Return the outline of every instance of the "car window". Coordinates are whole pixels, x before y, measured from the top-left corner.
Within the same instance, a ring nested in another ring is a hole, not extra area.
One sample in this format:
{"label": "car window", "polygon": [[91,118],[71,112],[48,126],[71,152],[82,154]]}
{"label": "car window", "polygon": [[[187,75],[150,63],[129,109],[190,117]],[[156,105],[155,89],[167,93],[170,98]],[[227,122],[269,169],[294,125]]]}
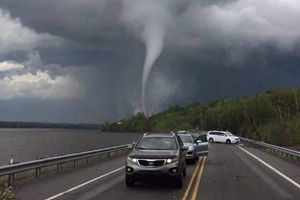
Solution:
{"label": "car window", "polygon": [[207,142],[207,138],[206,135],[200,135],[197,139],[197,140],[201,140],[203,142]]}
{"label": "car window", "polygon": [[136,147],[137,149],[154,150],[174,150],[178,149],[178,147],[176,143],[175,138],[167,137],[143,137],[139,142]]}
{"label": "car window", "polygon": [[179,136],[177,136],[179,145],[182,146],[183,146],[183,142]]}
{"label": "car window", "polygon": [[181,139],[183,143],[193,143],[194,141],[192,137],[190,136],[180,136],[180,140]]}

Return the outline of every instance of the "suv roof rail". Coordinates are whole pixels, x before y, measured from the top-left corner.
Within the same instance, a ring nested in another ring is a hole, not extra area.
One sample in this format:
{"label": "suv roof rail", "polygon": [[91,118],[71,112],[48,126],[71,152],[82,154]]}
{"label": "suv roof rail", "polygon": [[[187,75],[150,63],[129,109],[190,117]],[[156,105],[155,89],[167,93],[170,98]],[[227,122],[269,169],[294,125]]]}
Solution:
{"label": "suv roof rail", "polygon": [[145,136],[152,134],[155,134],[153,135],[158,134],[168,135],[168,134],[172,136],[176,136],[178,134],[175,132],[171,132],[167,133],[169,132],[163,133],[154,133],[150,132],[146,132],[142,135]]}
{"label": "suv roof rail", "polygon": [[145,136],[151,133],[149,132],[145,132],[144,135]]}

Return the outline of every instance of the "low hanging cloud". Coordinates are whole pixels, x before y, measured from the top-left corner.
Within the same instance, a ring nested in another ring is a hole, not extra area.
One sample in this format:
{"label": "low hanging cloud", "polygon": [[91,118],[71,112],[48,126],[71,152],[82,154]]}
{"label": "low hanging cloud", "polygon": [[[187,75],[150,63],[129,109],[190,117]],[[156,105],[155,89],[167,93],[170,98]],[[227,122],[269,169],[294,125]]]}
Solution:
{"label": "low hanging cloud", "polygon": [[0,63],[0,100],[7,100],[17,98],[34,98],[43,100],[44,99],[70,99],[79,97],[82,90],[81,86],[68,72],[69,68],[62,68],[59,66],[54,66],[60,69],[60,73],[56,73],[52,77],[51,74],[47,69],[52,69],[48,66],[44,67],[40,66],[42,64],[37,54],[30,56],[29,60],[22,63],[19,63],[7,61]]}
{"label": "low hanging cloud", "polygon": [[39,70],[34,76],[32,73],[25,73],[21,75],[14,75],[0,79],[0,89],[1,87],[0,96],[0,100],[5,100],[19,98],[23,98],[28,99],[26,98],[47,99],[65,99],[76,98],[78,94],[77,92],[80,86],[77,83],[77,81],[72,79],[72,77],[66,76],[59,76],[53,79],[46,73]]}
{"label": "low hanging cloud", "polygon": [[[73,115],[80,116],[76,119],[93,121],[119,118],[143,110],[140,95],[142,88],[141,79],[148,80],[146,96],[150,112],[160,111],[171,105],[184,103],[188,101],[200,101],[205,102],[212,99],[252,94],[277,87],[294,87],[300,84],[298,77],[300,73],[298,65],[300,61],[300,0],[294,0],[92,0],[28,0],[23,4],[18,0],[0,0],[0,26],[4,28],[0,33],[0,80],[11,103],[15,99],[25,98],[44,101],[48,99],[67,99],[75,94],[82,99],[72,106],[68,120],[72,120]],[[61,102],[61,108],[70,103],[66,100]],[[150,52],[150,62],[145,58],[146,52]],[[142,68],[145,63],[150,63],[144,72]],[[2,91],[2,99],[7,99]],[[72,92],[66,93],[58,88]],[[53,108],[57,106],[55,101]],[[15,116],[21,116],[16,112]]]}
{"label": "low hanging cloud", "polygon": [[0,72],[4,72],[6,71],[17,70],[25,68],[23,67],[25,66],[19,63],[12,62],[6,61],[3,62],[0,62]]}
{"label": "low hanging cloud", "polygon": [[213,45],[220,46],[224,45],[231,46],[245,44],[249,47],[260,47],[258,45],[272,43],[282,50],[292,50],[295,46],[299,45],[300,35],[299,18],[300,20],[300,2],[296,0],[236,0],[221,4],[204,5],[201,3],[195,2],[190,5],[179,19],[181,26],[185,28],[180,31],[184,35],[183,41],[188,41],[187,45],[204,45],[205,47]]}
{"label": "low hanging cloud", "polygon": [[[0,25],[2,29],[0,33],[0,59],[0,80],[0,100],[6,100],[16,98],[26,98],[49,99],[57,99],[74,98],[80,94],[78,92],[81,87],[71,76],[66,73],[67,69],[63,68],[58,64],[44,64],[41,59],[39,52],[35,49],[42,45],[42,41],[57,41],[59,44],[62,40],[56,37],[45,34],[39,34],[28,28],[23,26],[19,19],[11,17],[9,13],[0,8]],[[18,62],[13,60],[6,60],[5,55],[13,53],[22,51],[26,55],[27,59]],[[47,44],[44,46],[51,45],[52,44]]]}
{"label": "low hanging cloud", "polygon": [[36,44],[38,39],[38,38],[37,34],[33,31],[23,26],[19,19],[12,19],[9,13],[0,8],[0,25],[1,29],[0,36],[0,57],[10,52],[17,51],[22,51],[32,50]]}

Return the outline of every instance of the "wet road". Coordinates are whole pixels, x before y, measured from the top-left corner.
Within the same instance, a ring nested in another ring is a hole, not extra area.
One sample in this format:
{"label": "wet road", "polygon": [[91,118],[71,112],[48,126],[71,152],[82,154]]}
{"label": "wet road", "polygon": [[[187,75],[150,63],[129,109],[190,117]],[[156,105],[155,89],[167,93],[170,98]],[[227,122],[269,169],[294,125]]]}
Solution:
{"label": "wet road", "polygon": [[66,200],[71,199],[99,199],[103,200],[120,199],[163,199],[192,199],[221,200],[225,199],[236,200],[259,199],[263,200],[286,199],[300,199],[300,168],[299,163],[287,161],[247,145],[239,145],[211,144],[209,148],[209,156],[200,158],[198,163],[194,164],[189,164],[187,168],[187,176],[184,181],[184,185],[183,189],[177,189],[167,182],[163,183],[142,183],[130,188],[126,187],[124,180],[124,170],[123,166],[126,158],[123,157],[86,167],[73,171],[39,180],[35,180],[28,184],[19,185],[17,189],[17,194],[20,199],[62,199]]}

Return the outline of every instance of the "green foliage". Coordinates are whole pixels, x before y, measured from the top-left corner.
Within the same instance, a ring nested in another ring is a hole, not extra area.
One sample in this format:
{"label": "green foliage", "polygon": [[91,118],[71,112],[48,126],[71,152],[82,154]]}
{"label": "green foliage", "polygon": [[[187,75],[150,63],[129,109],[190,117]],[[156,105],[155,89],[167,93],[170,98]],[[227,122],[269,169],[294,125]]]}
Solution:
{"label": "green foliage", "polygon": [[146,123],[148,123],[148,119],[146,119],[143,113],[138,113],[127,119],[124,119],[109,125],[106,124],[105,128],[102,130],[106,131],[110,131],[127,132],[143,132],[147,131],[149,125]]}
{"label": "green foliage", "polygon": [[213,130],[217,129],[224,130],[229,130],[239,135],[258,140],[264,140],[275,144],[286,145],[295,145],[300,144],[300,88],[296,89],[279,89],[259,94],[253,96],[234,99],[222,99],[213,101],[205,105],[193,102],[189,103],[184,106],[173,106],[166,111],[155,115],[148,119],[140,112],[127,119],[123,119],[120,123],[105,124],[106,130],[117,131],[130,131],[141,132],[149,130],[156,132],[164,132],[180,130],[200,129],[205,130]]}
{"label": "green foliage", "polygon": [[16,197],[13,191],[12,187],[11,187],[6,184],[5,184],[3,188],[0,188],[0,200],[9,200],[16,199]]}

